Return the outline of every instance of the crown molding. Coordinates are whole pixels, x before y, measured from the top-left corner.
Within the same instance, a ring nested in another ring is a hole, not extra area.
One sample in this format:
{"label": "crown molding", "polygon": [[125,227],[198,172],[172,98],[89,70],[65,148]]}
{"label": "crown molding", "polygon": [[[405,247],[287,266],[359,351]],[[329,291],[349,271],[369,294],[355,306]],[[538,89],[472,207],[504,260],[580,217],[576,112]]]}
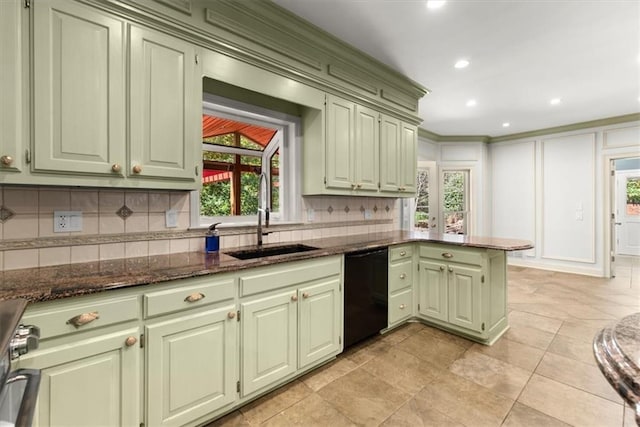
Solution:
{"label": "crown molding", "polygon": [[640,112],[630,114],[582,122],[566,125],[547,128],[536,130],[517,133],[497,137],[466,135],[462,136],[448,135],[440,135],[423,128],[418,128],[418,136],[436,142],[478,142],[493,143],[523,139],[578,130],[607,126],[631,122],[640,121]]}

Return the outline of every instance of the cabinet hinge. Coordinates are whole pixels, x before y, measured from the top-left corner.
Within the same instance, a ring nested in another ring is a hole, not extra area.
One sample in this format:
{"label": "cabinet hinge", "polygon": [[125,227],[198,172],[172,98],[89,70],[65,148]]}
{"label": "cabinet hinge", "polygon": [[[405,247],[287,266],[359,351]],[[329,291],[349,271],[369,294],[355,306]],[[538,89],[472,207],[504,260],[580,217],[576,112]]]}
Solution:
{"label": "cabinet hinge", "polygon": [[325,175],[324,180],[324,184],[326,185],[327,184],[327,180]]}
{"label": "cabinet hinge", "polygon": [[143,427],[146,425],[144,423],[140,423],[139,426],[139,427]]}
{"label": "cabinet hinge", "polygon": [[338,338],[339,344],[340,346],[342,344],[342,340],[340,335]]}
{"label": "cabinet hinge", "polygon": [[237,321],[240,322],[241,314],[240,310],[238,310],[237,313]]}
{"label": "cabinet hinge", "polygon": [[381,189],[381,184],[382,183],[378,182],[378,189]]}
{"label": "cabinet hinge", "polygon": [[615,171],[613,170],[610,171],[611,176],[615,176]]}
{"label": "cabinet hinge", "polygon": [[481,283],[485,283],[485,277],[483,274],[481,277]]}
{"label": "cabinet hinge", "polygon": [[140,344],[140,348],[144,348],[145,346],[145,336],[146,335],[142,334],[141,333],[139,342]]}
{"label": "cabinet hinge", "polygon": [[197,177],[199,174],[199,170],[197,164],[195,167],[195,176]]}
{"label": "cabinet hinge", "polygon": [[420,264],[417,265],[417,270],[420,271]]}
{"label": "cabinet hinge", "polygon": [[29,149],[26,149],[25,152],[25,161],[27,164],[31,163],[31,154]]}
{"label": "cabinet hinge", "polygon": [[612,255],[611,258],[611,262],[615,262],[615,256]]}
{"label": "cabinet hinge", "polygon": [[420,304],[418,304],[417,306],[418,312],[420,309]]}
{"label": "cabinet hinge", "polygon": [[195,56],[195,64],[199,64],[199,56],[197,53]]}
{"label": "cabinet hinge", "polygon": [[240,381],[237,381],[236,386],[236,390],[239,394],[240,392]]}
{"label": "cabinet hinge", "polygon": [[31,1],[29,0],[24,0],[24,7],[26,8],[30,8],[31,4]]}
{"label": "cabinet hinge", "polygon": [[485,323],[483,322],[481,326],[481,330],[484,331],[485,329]]}

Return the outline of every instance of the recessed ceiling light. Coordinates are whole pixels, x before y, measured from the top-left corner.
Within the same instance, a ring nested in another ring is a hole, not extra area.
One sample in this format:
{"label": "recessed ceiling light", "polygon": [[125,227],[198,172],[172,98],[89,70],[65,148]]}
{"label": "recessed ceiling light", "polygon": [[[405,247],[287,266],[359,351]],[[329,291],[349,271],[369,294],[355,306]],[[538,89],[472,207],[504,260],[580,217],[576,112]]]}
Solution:
{"label": "recessed ceiling light", "polygon": [[553,105],[557,105],[561,103],[561,99],[559,98],[554,98],[550,100],[550,104]]}
{"label": "recessed ceiling light", "polygon": [[432,9],[438,9],[442,7],[446,2],[446,0],[428,0],[426,3],[427,8]]}
{"label": "recessed ceiling light", "polygon": [[455,64],[454,67],[458,69],[466,68],[470,63],[469,61],[465,59],[460,59],[462,60],[458,60]]}
{"label": "recessed ceiling light", "polygon": [[505,128],[510,126],[510,123],[508,122],[504,122],[502,125],[502,127],[506,127]]}
{"label": "recessed ceiling light", "polygon": [[467,101],[466,104],[467,107],[471,107],[476,106],[477,103],[475,99],[471,99]]}

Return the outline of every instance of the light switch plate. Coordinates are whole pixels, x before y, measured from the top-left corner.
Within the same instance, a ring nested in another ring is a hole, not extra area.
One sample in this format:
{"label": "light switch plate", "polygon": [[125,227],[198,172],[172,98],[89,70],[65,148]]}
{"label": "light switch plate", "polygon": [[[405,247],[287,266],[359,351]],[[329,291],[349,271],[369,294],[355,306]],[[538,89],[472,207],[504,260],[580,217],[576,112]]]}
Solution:
{"label": "light switch plate", "polygon": [[77,232],[82,231],[83,222],[82,219],[82,211],[54,211],[54,232],[58,233],[63,232]]}
{"label": "light switch plate", "polygon": [[315,218],[315,213],[314,209],[310,208],[308,209],[307,210],[307,221],[309,222],[313,222]]}
{"label": "light switch plate", "polygon": [[364,218],[365,220],[369,220],[372,219],[372,210],[370,209],[365,209],[364,214]]}

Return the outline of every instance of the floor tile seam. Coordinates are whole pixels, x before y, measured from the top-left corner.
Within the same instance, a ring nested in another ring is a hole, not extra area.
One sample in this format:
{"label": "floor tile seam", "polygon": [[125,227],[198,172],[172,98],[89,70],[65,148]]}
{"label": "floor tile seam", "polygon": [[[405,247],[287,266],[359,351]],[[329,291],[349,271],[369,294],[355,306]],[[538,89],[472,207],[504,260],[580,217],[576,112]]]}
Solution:
{"label": "floor tile seam", "polygon": [[[550,377],[537,373],[534,375],[537,375],[548,380],[559,383],[563,385],[571,388],[576,391],[588,394],[600,400],[605,401],[605,403],[610,403],[615,404],[623,408],[622,397],[620,402],[615,402],[609,399],[594,394],[590,392],[566,383]],[[540,412],[544,412],[542,410],[536,409]],[[518,396],[519,400],[521,396]],[[525,404],[523,403],[518,400],[520,403]],[[551,414],[546,414],[549,415]]]}
{"label": "floor tile seam", "polygon": [[576,390],[581,391],[590,395],[607,401],[613,403],[623,406],[622,396],[619,398],[621,402],[614,401],[609,398],[601,396],[592,392],[568,383],[562,380],[557,378],[553,378],[547,375],[537,372],[533,372],[539,376],[547,379],[570,387]]}
{"label": "floor tile seam", "polygon": [[357,426],[361,425],[356,421],[350,418],[348,415],[341,411],[341,410],[326,399],[320,394],[316,392],[314,392],[320,399],[328,405],[347,419],[352,423]]}
{"label": "floor tile seam", "polygon": [[[390,418],[394,415],[407,404],[411,401],[415,399],[417,395],[425,389],[426,385],[419,390],[419,391],[412,395],[411,395],[394,410],[391,414],[381,421],[378,425],[382,425],[383,424]],[[435,410],[441,414],[443,413],[434,408],[431,409]]]}
{"label": "floor tile seam", "polygon": [[[282,409],[280,411],[257,424],[258,426],[264,424],[272,418],[281,414],[287,410],[294,406],[300,402],[306,399],[310,396],[315,393],[312,389],[312,393],[305,396]],[[311,390],[305,383],[299,382],[303,385]],[[270,392],[259,398],[257,399],[267,396],[272,392]],[[274,398],[269,399],[261,403],[265,403]],[[293,382],[283,385],[283,387],[290,384],[293,384]],[[257,425],[251,423],[249,420],[248,422],[253,425]],[[243,415],[244,417],[244,412],[240,411]],[[295,382],[300,380],[294,380]],[[278,392],[278,389],[274,390]],[[238,409],[242,410],[242,407]]]}
{"label": "floor tile seam", "polygon": [[[518,400],[516,400],[513,405],[514,407],[516,403],[525,407],[533,411],[541,413],[548,417],[553,419],[559,422],[560,423],[571,426],[573,425],[569,423],[549,414],[539,409],[534,408]],[[504,423],[510,414],[513,409],[513,406],[505,418],[501,426],[505,424]]]}
{"label": "floor tile seam", "polygon": [[[517,311],[522,312],[540,317],[543,317],[547,319],[559,321],[564,321],[567,319],[565,318],[560,318],[547,316],[536,313],[530,311],[524,310],[518,307],[518,309],[511,307],[512,312],[513,311]],[[545,332],[550,332],[545,330],[531,326],[532,327],[536,329],[541,330]],[[508,303],[511,304],[528,304],[526,303]],[[543,305],[545,304],[541,304],[539,305]]]}

